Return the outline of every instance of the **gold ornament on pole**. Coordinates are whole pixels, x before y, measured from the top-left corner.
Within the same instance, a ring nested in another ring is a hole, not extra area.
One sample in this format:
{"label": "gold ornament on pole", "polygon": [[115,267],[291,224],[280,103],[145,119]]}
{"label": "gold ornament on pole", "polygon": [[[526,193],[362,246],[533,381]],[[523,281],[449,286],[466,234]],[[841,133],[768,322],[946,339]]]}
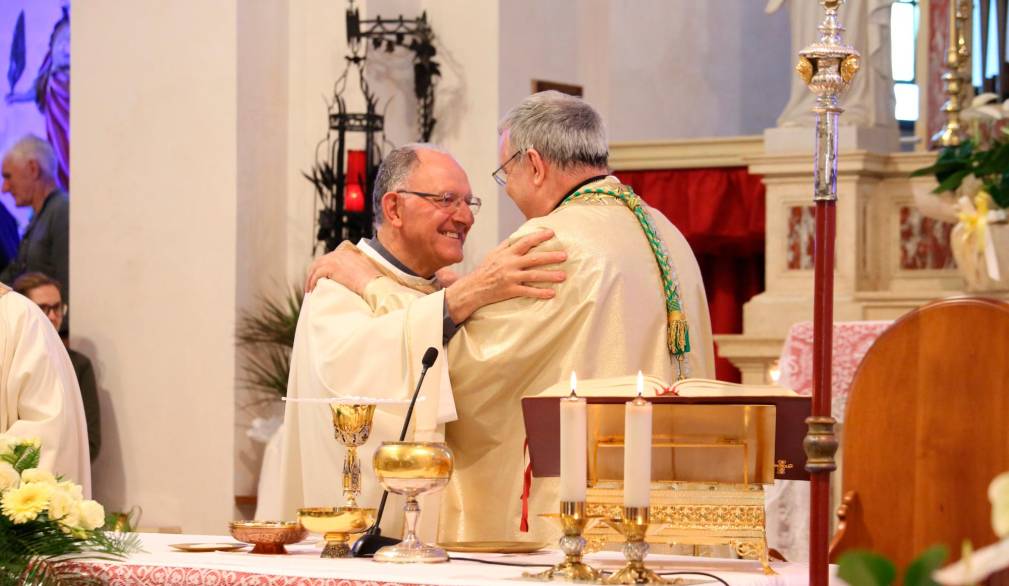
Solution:
{"label": "gold ornament on pole", "polygon": [[967,68],[970,62],[970,48],[966,40],[966,25],[972,10],[971,0],[951,0],[949,8],[949,45],[946,57],[946,72],[943,76],[947,100],[940,110],[945,113],[946,121],[941,130],[932,137],[933,146],[942,147],[951,147],[960,145],[966,139],[960,116],[966,96],[966,90],[970,80]]}

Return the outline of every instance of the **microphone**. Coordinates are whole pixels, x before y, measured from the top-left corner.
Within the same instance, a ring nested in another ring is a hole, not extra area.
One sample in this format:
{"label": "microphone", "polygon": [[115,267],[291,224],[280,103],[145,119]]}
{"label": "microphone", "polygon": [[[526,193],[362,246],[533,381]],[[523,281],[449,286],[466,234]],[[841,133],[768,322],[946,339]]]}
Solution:
{"label": "microphone", "polygon": [[[400,540],[381,535],[380,523],[383,515],[388,496],[388,491],[384,490],[377,513],[375,522],[369,530],[357,540],[352,549],[352,557],[363,557],[370,556],[386,545],[393,545],[400,542]],[[422,358],[422,370],[406,414],[405,420],[399,438],[400,442],[404,441],[407,433],[417,399],[428,369],[435,363],[439,354],[438,348],[429,347],[425,352]]]}

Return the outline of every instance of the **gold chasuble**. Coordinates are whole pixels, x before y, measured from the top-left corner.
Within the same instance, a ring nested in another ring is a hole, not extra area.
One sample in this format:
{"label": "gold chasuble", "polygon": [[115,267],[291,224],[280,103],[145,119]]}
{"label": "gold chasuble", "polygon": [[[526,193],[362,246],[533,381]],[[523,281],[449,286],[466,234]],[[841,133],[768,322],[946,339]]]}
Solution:
{"label": "gold chasuble", "polygon": [[[643,372],[671,384],[679,376],[714,377],[712,336],[704,289],[696,259],[682,234],[659,212],[634,197],[631,204],[642,207],[636,212],[623,201],[605,191],[634,195],[613,176],[582,187],[549,215],[529,220],[509,238],[514,239],[543,228],[553,229],[557,237],[540,246],[541,250],[566,250],[566,281],[556,286],[557,296],[550,300],[515,299],[490,305],[475,312],[448,344],[449,363],[458,419],[446,425],[446,438],[455,456],[455,472],[445,493],[439,534],[442,541],[508,540],[547,540],[557,533],[539,514],[558,512],[557,479],[533,478],[529,503],[530,534],[520,532],[523,484],[525,437],[520,398],[537,395],[576,372],[579,378],[607,378]],[[683,317],[689,328],[689,352],[683,354],[687,372],[679,373],[673,349],[686,346]],[[664,280],[655,249],[665,253],[668,277]],[[638,218],[650,216],[651,235],[647,235]],[[675,283],[676,295],[670,295],[670,280]]]}
{"label": "gold chasuble", "polygon": [[[346,242],[340,247],[355,249],[370,259],[384,276],[370,281],[362,297],[329,279],[321,280],[314,291],[306,296],[297,326],[287,396],[294,399],[348,396],[409,400],[419,378],[422,357],[429,346],[442,350],[443,293],[431,281],[402,272],[363,241],[356,247]],[[281,445],[280,470],[268,473],[279,474],[279,494],[260,495],[261,503],[257,513],[273,518],[294,519],[299,507],[338,506],[345,504],[342,494],[342,468],[345,450],[334,437],[331,410],[327,404],[289,401],[286,406]],[[456,418],[444,352],[427,374],[415,410],[408,440],[443,441],[444,423]],[[383,490],[372,471],[372,455],[382,441],[398,441],[407,406],[378,405],[369,441],[357,451],[361,461],[362,493],[357,502],[363,507],[377,507]],[[385,535],[396,535],[402,520],[402,500],[390,494],[382,526]],[[422,501],[425,513],[419,528],[423,537],[433,540],[440,494]]]}

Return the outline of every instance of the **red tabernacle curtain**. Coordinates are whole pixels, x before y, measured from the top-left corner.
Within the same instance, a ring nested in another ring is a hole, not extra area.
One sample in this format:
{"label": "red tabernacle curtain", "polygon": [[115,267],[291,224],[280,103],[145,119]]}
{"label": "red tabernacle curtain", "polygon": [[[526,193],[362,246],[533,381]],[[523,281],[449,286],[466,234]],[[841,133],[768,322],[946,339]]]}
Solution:
{"label": "red tabernacle curtain", "polygon": [[[713,332],[717,334],[742,333],[742,305],[764,289],[765,193],[761,177],[749,174],[743,167],[632,171],[620,171],[615,174],[650,205],[663,213],[684,235],[690,244],[699,263],[708,300]],[[719,380],[737,382],[741,380],[740,373],[728,360],[717,356],[716,344],[716,375]]]}

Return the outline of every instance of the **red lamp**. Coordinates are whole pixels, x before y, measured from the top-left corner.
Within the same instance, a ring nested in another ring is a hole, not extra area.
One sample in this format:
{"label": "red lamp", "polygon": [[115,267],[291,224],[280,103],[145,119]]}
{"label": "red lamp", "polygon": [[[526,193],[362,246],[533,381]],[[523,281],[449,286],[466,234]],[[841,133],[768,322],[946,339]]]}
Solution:
{"label": "red lamp", "polygon": [[362,188],[365,180],[366,152],[362,150],[349,150],[347,153],[347,161],[346,184],[344,192],[343,209],[346,212],[363,212],[365,209],[365,195]]}

